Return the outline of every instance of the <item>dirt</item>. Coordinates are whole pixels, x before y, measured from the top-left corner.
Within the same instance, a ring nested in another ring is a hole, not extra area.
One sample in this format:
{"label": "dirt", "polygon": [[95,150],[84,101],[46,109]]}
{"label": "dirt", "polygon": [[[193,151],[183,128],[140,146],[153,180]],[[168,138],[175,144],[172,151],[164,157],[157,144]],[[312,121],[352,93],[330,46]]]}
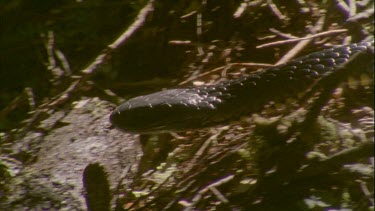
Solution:
{"label": "dirt", "polygon": [[[58,112],[55,113],[41,123],[40,127],[46,128],[54,126],[48,133],[31,133],[19,142],[17,146],[25,146],[37,154],[33,154],[34,158],[31,164],[24,166],[10,182],[14,185],[9,185],[11,192],[3,206],[10,210],[25,209],[29,208],[38,210],[45,209],[52,210],[56,209],[61,210],[86,210],[82,180],[82,174],[84,169],[88,164],[97,162],[101,164],[109,175],[109,180],[112,191],[118,183],[125,168],[130,167],[131,173],[136,171],[138,161],[141,155],[141,151],[137,135],[124,133],[111,127],[108,118],[110,111],[114,108],[109,103],[102,101],[97,98],[91,99],[82,99],[73,103],[72,109],[66,113]],[[38,145],[38,150],[32,149],[32,145]],[[40,144],[35,143],[37,140]]]}

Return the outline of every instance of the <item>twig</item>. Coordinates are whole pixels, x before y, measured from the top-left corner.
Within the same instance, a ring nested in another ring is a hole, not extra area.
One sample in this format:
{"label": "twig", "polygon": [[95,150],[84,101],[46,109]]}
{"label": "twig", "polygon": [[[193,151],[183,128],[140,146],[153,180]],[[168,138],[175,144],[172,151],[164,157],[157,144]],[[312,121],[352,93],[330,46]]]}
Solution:
{"label": "twig", "polygon": [[212,141],[217,140],[217,138],[221,133],[223,131],[219,131],[206,140],[203,144],[195,154],[185,171],[186,172],[190,171],[192,167],[196,164],[196,162],[202,155],[206,150],[208,148]]}
{"label": "twig", "polygon": [[228,203],[230,201],[215,187],[209,187],[209,189],[218,199],[224,203]]}
{"label": "twig", "polygon": [[188,83],[196,79],[213,73],[224,69],[228,67],[240,65],[238,66],[244,66],[256,68],[270,68],[275,66],[271,64],[261,63],[230,63],[224,66],[218,67],[212,70],[203,73],[188,79],[180,83],[179,84],[179,85],[183,85]]}
{"label": "twig", "polygon": [[56,48],[55,53],[56,55],[59,60],[60,60],[61,64],[66,76],[68,76],[72,74],[72,73],[69,63],[67,59],[63,53],[63,52],[57,49]]}
{"label": "twig", "polygon": [[30,87],[26,87],[24,90],[27,96],[28,101],[29,103],[29,107],[30,105],[31,110],[35,110],[36,104],[35,100],[35,96],[33,92],[33,89]]}
{"label": "twig", "polygon": [[369,8],[371,9],[368,9],[351,17],[346,20],[350,22],[355,22],[360,20],[369,18],[370,16],[374,15],[374,8]]}
{"label": "twig", "polygon": [[197,13],[196,9],[195,11],[193,11],[180,17],[182,19],[188,18],[196,14]]}
{"label": "twig", "polygon": [[82,73],[86,74],[90,74],[97,69],[98,66],[101,65],[108,56],[110,52],[116,49],[122,45],[128,39],[143,25],[146,20],[146,16],[153,11],[153,0],[150,0],[146,5],[139,13],[136,18],[136,19],[118,39],[108,46],[108,49],[103,50],[103,53],[96,58],[93,63],[92,63],[86,68],[81,71]]}
{"label": "twig", "polygon": [[48,31],[47,38],[47,40],[45,44],[46,46],[47,54],[49,63],[48,68],[49,70],[53,70],[56,66],[56,62],[53,55],[54,47],[54,35],[52,31]]}
{"label": "twig", "polygon": [[135,31],[141,27],[145,21],[148,14],[153,11],[153,0],[150,0],[146,5],[139,13],[135,21],[127,29],[122,35],[105,49],[103,50],[101,54],[97,56],[93,62],[87,67],[80,71],[84,74],[84,76],[72,82],[72,83],[59,97],[48,104],[48,107],[52,107],[59,104],[63,103],[69,98],[71,94],[78,86],[83,84],[88,78],[87,76],[93,73],[107,59],[111,52],[119,47],[129,38],[135,33]]}
{"label": "twig", "polygon": [[[183,195],[183,193],[190,189],[191,190],[194,183],[199,183],[199,176],[205,175],[205,172],[210,172],[215,171],[215,166],[219,163],[226,163],[225,159],[237,154],[239,149],[243,149],[244,147],[247,143],[239,143],[241,144],[236,144],[236,147],[232,148],[226,148],[208,157],[209,165],[207,165],[202,168],[198,169],[194,169],[189,172],[186,173],[187,177],[182,181],[177,184],[176,187],[179,190],[175,192],[180,194],[178,195]],[[193,203],[185,201],[186,200],[180,200],[179,203],[180,204],[186,207],[195,205]],[[237,141],[241,140],[241,138],[245,137],[245,134],[244,136],[235,138]],[[218,200],[226,201],[222,198]],[[212,192],[212,190],[210,187],[214,187],[212,186],[209,187]],[[216,196],[219,197],[221,196]]]}
{"label": "twig", "polygon": [[374,206],[374,200],[372,195],[365,182],[361,181],[360,180],[359,184],[362,191],[362,192],[368,200],[371,205]]}
{"label": "twig", "polygon": [[271,28],[268,30],[276,34],[281,37],[289,39],[296,39],[299,38],[290,34],[288,34],[281,32],[278,30],[274,28]]}
{"label": "twig", "polygon": [[115,42],[109,45],[109,48],[114,49],[118,48],[120,46],[129,38],[143,25],[146,20],[146,18],[149,14],[149,13],[153,11],[153,4],[154,0],[150,0],[145,6],[139,13],[136,18],[136,21],[131,25],[129,27]]}
{"label": "twig", "polygon": [[[195,183],[198,183],[199,179],[198,177],[204,175],[205,172],[209,172],[213,170],[214,166],[219,163],[225,162],[225,159],[229,157],[238,153],[238,150],[244,148],[244,146],[248,143],[241,143],[240,145],[236,145],[236,147],[232,148],[227,148],[224,150],[219,151],[212,155],[207,158],[209,165],[202,166],[204,167],[202,168],[198,168],[192,169],[188,172],[184,174],[186,175],[183,180],[179,182],[176,186],[177,191],[175,192],[180,195],[189,190],[193,189]],[[246,136],[247,135],[243,135],[243,136],[235,138],[238,142],[242,138]],[[185,204],[191,204],[188,202],[181,202]],[[199,165],[194,166],[195,167]]]}
{"label": "twig", "polygon": [[311,39],[323,36],[335,34],[340,33],[347,32],[347,29],[336,29],[338,30],[333,30],[327,31],[312,35],[305,36],[305,37],[289,39],[287,40],[283,40],[274,42],[261,45],[260,45],[255,48],[263,48],[277,45],[286,44],[293,42],[295,42],[303,40]]}
{"label": "twig", "polygon": [[[302,40],[293,48],[280,59],[275,65],[279,65],[285,63],[296,56],[300,51],[312,41],[311,39],[306,39],[308,40]],[[313,33],[315,33],[322,30],[324,24],[323,24],[325,20],[325,16],[323,15],[316,23],[314,27],[311,29]]]}
{"label": "twig", "polygon": [[255,7],[261,5],[266,0],[254,0],[250,2],[245,1],[242,3],[240,5],[236,10],[233,15],[234,18],[238,18],[241,17],[241,16],[248,6],[249,7]]}
{"label": "twig", "polygon": [[276,5],[272,0],[267,0],[267,4],[275,16],[280,20],[285,20],[286,18],[286,16],[281,13],[281,12]]}
{"label": "twig", "polygon": [[23,102],[24,102],[25,98],[25,95],[26,94],[22,93],[11,101],[6,107],[1,110],[0,111],[0,121],[1,121],[6,118],[6,117],[11,111],[15,109]]}
{"label": "twig", "polygon": [[349,6],[342,0],[336,0],[337,4],[336,4],[338,8],[342,10],[342,11],[348,15],[350,12]]}
{"label": "twig", "polygon": [[265,63],[254,63],[251,62],[247,63],[229,63],[229,65],[236,66],[234,65],[244,66],[256,68],[269,68],[274,67],[274,65]]}
{"label": "twig", "polygon": [[247,3],[241,3],[239,7],[237,9],[233,15],[234,18],[238,18],[241,17],[241,16],[247,7],[248,6]]}
{"label": "twig", "polygon": [[[159,189],[163,188],[166,183],[172,178],[173,178],[173,175],[169,175],[164,181],[156,186],[152,187],[151,191],[146,195],[145,195],[138,197],[134,202],[133,200],[133,204],[128,207],[129,210],[137,205],[143,199],[147,198],[151,199],[154,197],[150,197],[154,193],[158,191]],[[149,206],[149,205],[155,201],[151,200],[143,203],[142,202],[142,206],[137,208],[139,210],[143,210]]]}
{"label": "twig", "polygon": [[120,178],[113,192],[113,197],[115,197],[115,202],[117,207],[118,206],[120,199],[120,192],[121,188],[123,185],[127,187],[125,188],[129,188],[130,185],[128,184],[123,184],[123,182],[131,170],[132,165],[131,164],[127,164],[129,165],[126,165],[124,169],[123,169],[121,174],[119,178]]}
{"label": "twig", "polygon": [[167,43],[169,44],[174,45],[190,45],[193,43],[189,40],[171,40]]}
{"label": "twig", "polygon": [[265,0],[254,0],[252,1],[247,3],[249,7],[256,7],[261,5],[264,1]]}
{"label": "twig", "polygon": [[79,79],[77,79],[74,81],[72,83],[69,87],[60,94],[58,98],[47,104],[43,104],[42,107],[45,105],[47,106],[45,107],[54,107],[61,104],[69,99],[71,93],[81,84],[83,80],[81,76]]}
{"label": "twig", "polygon": [[349,0],[349,17],[350,17],[354,16],[357,12],[356,1],[354,0]]}
{"label": "twig", "polygon": [[[232,180],[233,178],[234,180],[234,175],[230,175],[228,176],[223,178],[209,185],[198,192],[193,198],[191,202],[192,203],[184,203],[187,207],[183,210],[186,211],[190,211],[194,209],[194,205],[196,205],[202,198],[204,194],[210,190],[212,189],[210,188],[215,188]],[[224,199],[224,201],[229,201],[226,199]]]}
{"label": "twig", "polygon": [[361,7],[365,7],[367,5],[371,2],[374,2],[371,0],[359,0],[355,2],[357,3],[356,4]]}
{"label": "twig", "polygon": [[64,71],[59,67],[56,61],[55,56],[57,50],[55,48],[55,40],[53,31],[48,31],[47,36],[45,43],[45,46],[47,54],[47,58],[48,62],[46,64],[47,68],[51,73],[53,76],[55,82],[58,82],[60,78],[64,75]]}

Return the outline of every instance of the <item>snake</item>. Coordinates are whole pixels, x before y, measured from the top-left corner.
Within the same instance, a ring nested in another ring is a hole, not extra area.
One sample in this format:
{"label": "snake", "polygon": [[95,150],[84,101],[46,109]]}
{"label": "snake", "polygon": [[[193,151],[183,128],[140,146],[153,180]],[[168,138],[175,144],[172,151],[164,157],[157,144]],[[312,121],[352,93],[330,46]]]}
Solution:
{"label": "snake", "polygon": [[[339,69],[340,65],[345,63],[358,52],[369,53],[373,50],[374,40],[363,42],[331,47],[327,49],[309,54],[290,61],[284,64],[260,71],[256,71],[249,75],[211,85],[205,85],[193,87],[168,89],[150,94],[140,96],[129,99],[113,110],[110,116],[110,123],[121,130],[132,133],[154,133],[193,130],[215,126],[239,119],[243,116],[261,111],[267,103],[291,97],[297,97],[298,94],[306,90],[316,82]],[[371,56],[370,62],[365,62],[364,67],[358,67],[359,72],[365,69],[373,71],[373,57]]]}

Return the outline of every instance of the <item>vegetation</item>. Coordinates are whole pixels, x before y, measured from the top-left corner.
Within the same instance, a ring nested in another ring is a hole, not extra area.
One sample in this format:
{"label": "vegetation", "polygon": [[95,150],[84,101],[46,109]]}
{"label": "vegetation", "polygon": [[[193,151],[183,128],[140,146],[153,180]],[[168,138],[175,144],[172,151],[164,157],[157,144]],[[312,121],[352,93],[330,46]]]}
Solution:
{"label": "vegetation", "polygon": [[[283,63],[293,58],[332,46],[373,38],[374,1],[274,1],[270,0],[240,1],[186,1],[122,1],[118,0],[62,1],[46,1],[34,2],[14,0],[1,3],[0,66],[0,197],[0,210],[28,209],[50,209],[82,210],[83,195],[66,199],[63,193],[86,187],[86,203],[90,210],[114,209],[119,210],[373,210],[374,153],[373,148],[374,131],[373,72],[367,78],[363,75],[349,76],[349,82],[344,83],[357,63],[348,64],[344,71],[319,83],[311,92],[303,90],[304,100],[287,99],[283,102],[271,102],[261,113],[227,125],[195,131],[188,131],[175,134],[140,135],[143,154],[127,140],[121,140],[140,156],[126,154],[134,159],[117,171],[120,176],[113,176],[112,165],[100,161],[94,164],[90,158],[80,172],[68,167],[66,171],[85,183],[68,184],[65,180],[54,182],[45,179],[50,172],[40,171],[40,162],[64,164],[60,156],[46,156],[66,134],[92,134],[96,143],[105,143],[97,150],[105,152],[110,139],[119,137],[103,126],[95,127],[101,118],[107,119],[109,103],[116,105],[124,99],[174,86],[190,86],[213,83],[250,74],[257,69],[270,65]],[[78,151],[93,143],[83,139],[70,138],[58,151],[67,157],[72,156],[67,147],[76,144]],[[86,160],[89,154],[81,153],[77,160]],[[370,82],[356,81],[370,78]]]}

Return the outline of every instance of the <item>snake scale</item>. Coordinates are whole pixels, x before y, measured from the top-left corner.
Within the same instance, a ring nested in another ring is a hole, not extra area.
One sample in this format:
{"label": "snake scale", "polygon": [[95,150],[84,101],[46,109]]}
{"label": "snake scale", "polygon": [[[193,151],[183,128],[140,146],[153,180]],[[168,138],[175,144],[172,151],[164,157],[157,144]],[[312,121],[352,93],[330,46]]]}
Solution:
{"label": "snake scale", "polygon": [[[261,71],[254,72],[253,74],[236,79],[226,81],[218,84],[187,88],[181,88],[169,89],[151,94],[136,97],[126,101],[114,110],[110,116],[111,123],[124,131],[136,133],[152,133],[166,131],[179,131],[202,128],[221,124],[238,119],[242,116],[260,111],[268,102],[289,97],[296,97],[297,94],[308,89],[313,83],[331,73],[335,72],[338,66],[346,62],[357,52],[362,52],[370,54],[370,48],[373,48],[374,42],[369,41],[330,48],[304,56],[281,65]],[[373,68],[373,57],[370,65],[366,65],[368,71]],[[363,71],[363,68],[359,66],[358,71]]]}

